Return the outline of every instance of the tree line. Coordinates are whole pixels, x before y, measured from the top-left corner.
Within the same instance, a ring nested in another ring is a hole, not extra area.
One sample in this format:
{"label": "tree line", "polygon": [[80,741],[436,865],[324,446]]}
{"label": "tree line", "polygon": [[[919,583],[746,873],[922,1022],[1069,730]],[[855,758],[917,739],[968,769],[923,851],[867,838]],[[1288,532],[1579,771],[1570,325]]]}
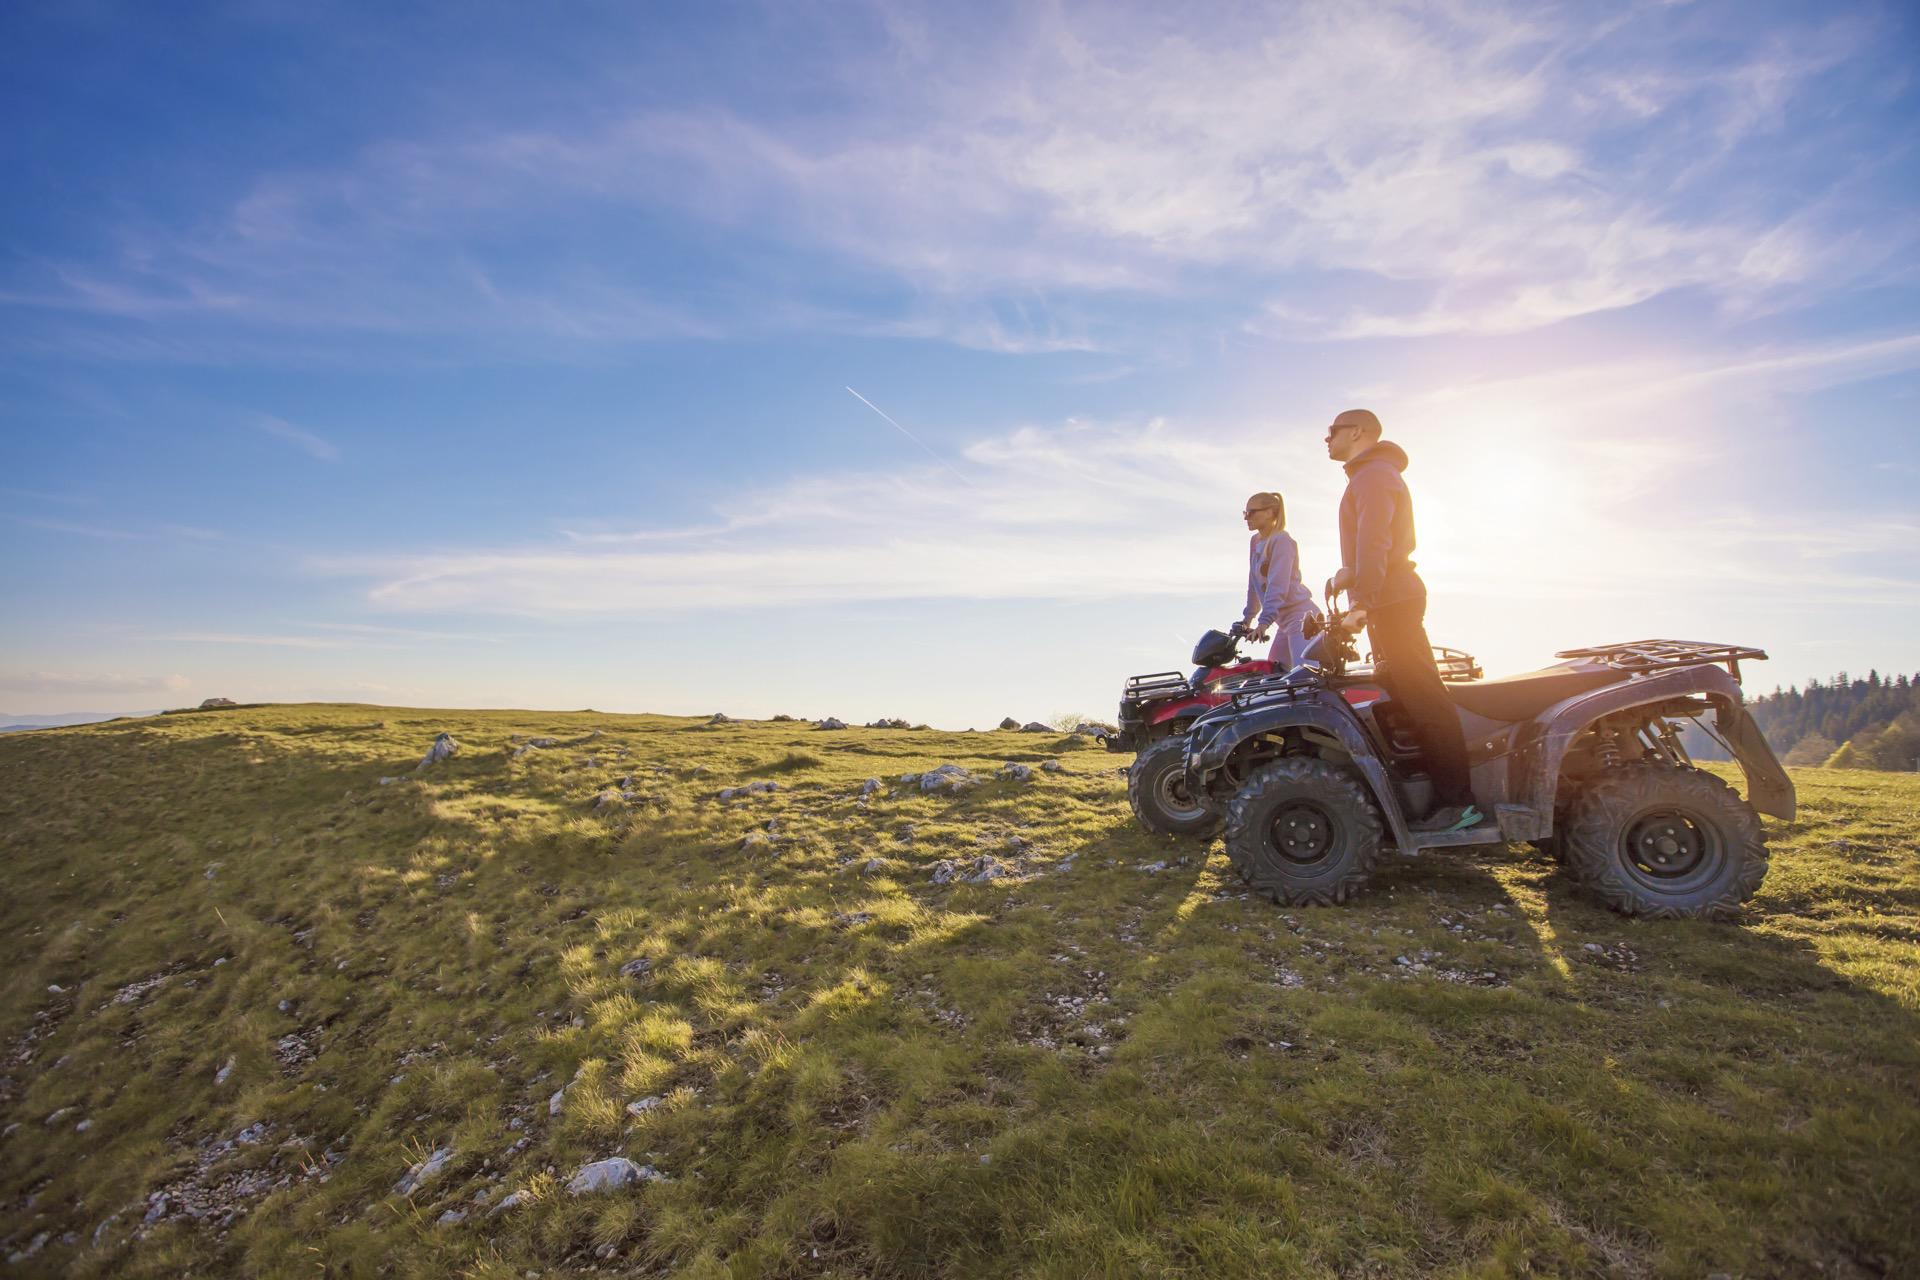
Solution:
{"label": "tree line", "polygon": [[[1749,710],[1782,761],[1787,765],[1908,771],[1920,770],[1920,674],[1883,677],[1875,669],[1862,679],[1842,671],[1827,680],[1809,680],[1805,687],[1780,688],[1748,702]],[[1699,731],[1687,734],[1687,746],[1698,759],[1724,759],[1728,754]]]}

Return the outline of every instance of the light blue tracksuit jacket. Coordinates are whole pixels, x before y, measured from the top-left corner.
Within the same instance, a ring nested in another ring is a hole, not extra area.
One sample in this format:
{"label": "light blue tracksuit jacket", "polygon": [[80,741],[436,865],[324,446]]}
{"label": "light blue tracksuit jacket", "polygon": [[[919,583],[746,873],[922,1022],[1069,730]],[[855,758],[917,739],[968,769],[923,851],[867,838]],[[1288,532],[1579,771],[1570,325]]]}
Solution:
{"label": "light blue tracksuit jacket", "polygon": [[1250,540],[1248,587],[1244,616],[1256,616],[1256,627],[1273,625],[1275,632],[1270,658],[1286,669],[1298,664],[1305,645],[1302,629],[1306,617],[1319,615],[1311,590],[1302,583],[1297,543],[1284,529],[1278,529],[1263,538],[1255,534]]}

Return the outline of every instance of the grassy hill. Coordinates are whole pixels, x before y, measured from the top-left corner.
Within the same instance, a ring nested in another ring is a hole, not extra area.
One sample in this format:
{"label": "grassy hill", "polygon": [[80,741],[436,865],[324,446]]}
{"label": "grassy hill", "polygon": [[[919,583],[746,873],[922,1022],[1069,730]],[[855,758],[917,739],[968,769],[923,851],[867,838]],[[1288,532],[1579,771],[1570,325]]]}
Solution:
{"label": "grassy hill", "polygon": [[[591,1272],[698,1276],[1293,1275],[1893,1276],[1920,1268],[1920,777],[1800,770],[1802,819],[1772,824],[1773,872],[1742,925],[1637,924],[1592,906],[1532,850],[1390,859],[1372,893],[1345,909],[1283,910],[1243,896],[1220,851],[1148,838],[1131,824],[1114,755],[1058,735],[850,730],[612,715],[270,705],[42,732],[1,740],[0,1245],[16,1274],[517,1277]],[[574,1196],[565,1187],[585,1164],[622,1155],[644,1168],[626,1188]],[[951,761],[985,780],[963,795],[926,794],[895,779]],[[462,750],[419,773],[412,766],[444,729]],[[777,788],[722,802],[717,792],[755,781]],[[1007,760],[1035,766],[1026,782],[996,776]]]}

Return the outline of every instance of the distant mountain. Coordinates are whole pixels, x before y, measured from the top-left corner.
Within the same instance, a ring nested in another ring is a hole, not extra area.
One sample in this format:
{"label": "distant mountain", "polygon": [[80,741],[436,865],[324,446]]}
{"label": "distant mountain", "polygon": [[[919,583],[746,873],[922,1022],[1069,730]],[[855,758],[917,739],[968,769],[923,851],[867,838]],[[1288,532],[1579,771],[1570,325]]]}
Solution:
{"label": "distant mountain", "polygon": [[158,710],[150,711],[78,712],[37,715],[15,714],[0,712],[0,733],[14,732],[99,722],[129,716],[146,716],[158,714]]}

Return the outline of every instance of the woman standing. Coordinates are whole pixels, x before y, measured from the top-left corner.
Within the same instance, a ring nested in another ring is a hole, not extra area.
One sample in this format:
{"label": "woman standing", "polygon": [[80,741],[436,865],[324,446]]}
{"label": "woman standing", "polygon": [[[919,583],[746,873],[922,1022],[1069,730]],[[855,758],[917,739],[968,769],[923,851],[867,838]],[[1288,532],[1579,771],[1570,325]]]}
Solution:
{"label": "woman standing", "polygon": [[1308,616],[1320,616],[1309,589],[1302,583],[1297,544],[1285,530],[1284,501],[1279,493],[1261,491],[1248,498],[1242,514],[1251,533],[1247,599],[1241,623],[1256,643],[1265,641],[1270,631],[1275,633],[1270,656],[1276,670],[1288,670],[1299,663],[1305,647],[1303,624]]}

